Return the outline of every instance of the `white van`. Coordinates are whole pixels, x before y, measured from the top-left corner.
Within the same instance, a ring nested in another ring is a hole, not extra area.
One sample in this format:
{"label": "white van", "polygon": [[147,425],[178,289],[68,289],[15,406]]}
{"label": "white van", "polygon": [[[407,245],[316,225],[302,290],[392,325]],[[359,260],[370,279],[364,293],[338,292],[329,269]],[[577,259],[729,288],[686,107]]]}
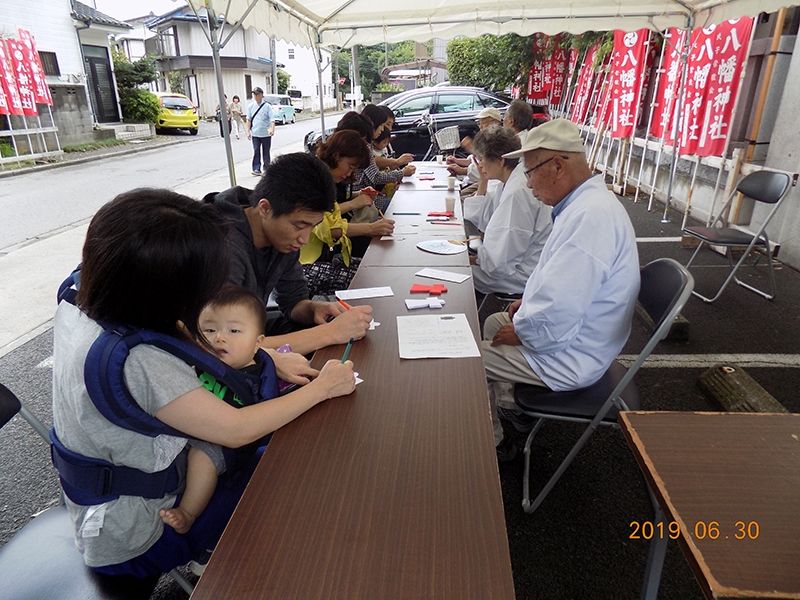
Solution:
{"label": "white van", "polygon": [[302,91],[294,89],[290,89],[286,92],[292,100],[292,104],[295,108],[297,112],[302,112],[303,108],[303,104]]}

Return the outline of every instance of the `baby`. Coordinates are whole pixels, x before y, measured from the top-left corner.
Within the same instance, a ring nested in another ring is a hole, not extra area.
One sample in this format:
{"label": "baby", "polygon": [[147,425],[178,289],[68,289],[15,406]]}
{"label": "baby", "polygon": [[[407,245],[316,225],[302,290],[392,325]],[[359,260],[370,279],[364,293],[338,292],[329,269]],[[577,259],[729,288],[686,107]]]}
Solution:
{"label": "baby", "polygon": [[[229,366],[249,374],[259,376],[263,368],[263,360],[256,354],[263,340],[266,321],[266,310],[259,298],[245,288],[232,286],[226,288],[202,310],[199,321],[200,329],[218,357]],[[178,506],[160,511],[162,520],[180,534],[188,532],[195,520],[206,507],[216,488],[218,477],[217,469],[209,456],[190,441],[187,463],[186,488]],[[200,378],[208,389],[237,408],[243,403],[225,386],[216,385],[215,381],[206,381],[201,373]]]}

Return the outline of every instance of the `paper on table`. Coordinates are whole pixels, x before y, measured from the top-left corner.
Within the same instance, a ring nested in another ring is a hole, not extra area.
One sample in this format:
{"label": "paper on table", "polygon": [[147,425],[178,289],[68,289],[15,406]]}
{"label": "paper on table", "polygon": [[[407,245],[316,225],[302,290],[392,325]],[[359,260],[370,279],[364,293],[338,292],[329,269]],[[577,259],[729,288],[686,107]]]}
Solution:
{"label": "paper on table", "polygon": [[387,235],[383,235],[385,236],[381,236],[380,241],[402,241],[406,238],[402,236]]}
{"label": "paper on table", "polygon": [[392,289],[388,285],[383,287],[361,288],[335,291],[336,297],[342,300],[353,300],[357,299],[381,297],[390,296],[394,296]]}
{"label": "paper on table", "polygon": [[451,272],[448,271],[430,268],[425,268],[415,273],[416,276],[441,280],[458,283],[462,283],[471,277],[470,275]]}
{"label": "paper on table", "polygon": [[464,313],[459,314],[442,315],[397,316],[398,341],[400,358],[410,359],[425,358],[448,358],[479,357],[480,355],[473,333]]}
{"label": "paper on table", "polygon": [[428,240],[417,243],[417,247],[422,250],[437,254],[447,254],[445,255],[461,253],[466,251],[466,246],[462,244],[453,244],[446,240]]}
{"label": "paper on table", "polygon": [[442,298],[428,297],[429,298],[417,299],[406,299],[405,302],[407,309],[412,310],[420,308],[442,308],[446,302]]}
{"label": "paper on table", "polygon": [[381,323],[376,321],[373,319],[372,319],[369,325],[369,329],[367,330],[371,331],[381,325]]}

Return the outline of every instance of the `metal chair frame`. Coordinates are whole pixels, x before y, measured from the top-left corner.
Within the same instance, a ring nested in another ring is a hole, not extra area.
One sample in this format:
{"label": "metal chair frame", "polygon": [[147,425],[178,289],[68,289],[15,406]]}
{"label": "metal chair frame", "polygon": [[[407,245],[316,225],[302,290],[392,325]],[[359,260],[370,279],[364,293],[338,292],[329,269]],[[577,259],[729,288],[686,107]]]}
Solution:
{"label": "metal chair frame", "polygon": [[[710,227],[684,227],[684,233],[701,241],[686,266],[688,270],[704,245],[725,247],[730,269],[728,276],[716,294],[709,298],[694,290],[693,294],[708,304],[717,300],[732,280],[741,286],[769,300],[775,297],[774,261],[766,228],[786,197],[792,181],[788,174],[764,170],[749,174],[741,180],[722,208]],[[740,193],[757,201],[774,205],[766,218],[754,234],[730,226],[726,216],[734,198]],[[748,284],[736,277],[736,272],[754,249],[762,250],[768,259],[770,288],[768,292]],[[734,266],[732,252],[732,247],[747,247],[738,261]]]}
{"label": "metal chair frame", "polygon": [[[549,393],[563,396],[564,402],[559,414],[527,408],[518,397],[519,383],[515,392],[515,400],[523,413],[538,420],[527,438],[524,449],[523,497],[522,507],[527,514],[533,513],[541,504],[593,433],[601,424],[616,426],[616,415],[619,410],[631,410],[623,396],[635,392],[635,386],[632,381],[635,374],[659,342],[666,337],[676,317],[690,296],[694,285],[693,278],[685,268],[673,259],[664,258],[653,261],[641,269],[642,282],[639,294],[639,301],[653,320],[654,332],[631,366],[626,369],[615,362],[596,386],[608,376],[616,385],[591,419],[577,414],[570,415],[570,399],[592,390],[593,385],[581,390]],[[551,420],[588,423],[587,428],[543,488],[531,503],[530,496],[530,466],[532,441],[546,419]],[[669,284],[674,288],[662,294],[656,294],[657,289]],[[613,420],[607,419],[610,413],[614,415]],[[533,390],[536,386],[524,386]],[[618,376],[624,370],[624,375]]]}

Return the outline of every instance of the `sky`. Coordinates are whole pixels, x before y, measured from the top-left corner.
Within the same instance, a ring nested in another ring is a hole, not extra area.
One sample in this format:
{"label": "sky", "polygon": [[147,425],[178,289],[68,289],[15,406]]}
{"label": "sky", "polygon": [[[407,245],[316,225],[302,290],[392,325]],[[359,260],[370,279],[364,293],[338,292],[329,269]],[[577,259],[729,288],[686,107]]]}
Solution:
{"label": "sky", "polygon": [[147,15],[152,11],[155,15],[160,15],[168,12],[186,4],[185,0],[83,0],[83,3],[92,6],[93,3],[97,10],[117,19],[121,20],[125,20]]}

